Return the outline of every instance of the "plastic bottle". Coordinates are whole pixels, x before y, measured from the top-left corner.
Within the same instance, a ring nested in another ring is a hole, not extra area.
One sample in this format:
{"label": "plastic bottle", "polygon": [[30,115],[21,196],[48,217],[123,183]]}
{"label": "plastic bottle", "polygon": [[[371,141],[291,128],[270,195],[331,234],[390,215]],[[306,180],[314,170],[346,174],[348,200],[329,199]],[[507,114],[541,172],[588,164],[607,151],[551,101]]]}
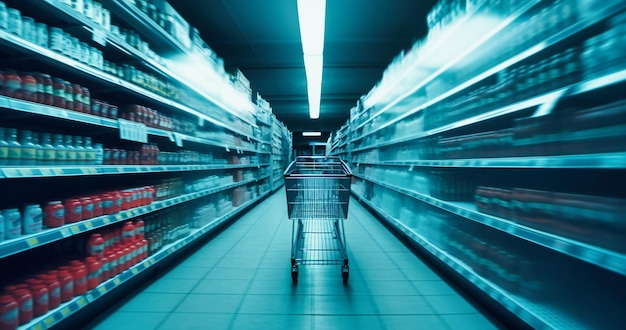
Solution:
{"label": "plastic bottle", "polygon": [[74,280],[74,296],[86,294],[87,290],[87,268],[82,262],[78,261],[72,261],[72,265],[71,269]]}
{"label": "plastic bottle", "polygon": [[89,256],[96,257],[100,258],[104,256],[105,242],[101,234],[95,233],[90,236],[90,237],[87,242],[87,253]]}
{"label": "plastic bottle", "polygon": [[53,144],[55,152],[55,159],[54,163],[58,165],[64,165],[68,164],[67,155],[67,149],[64,144],[63,135],[61,134],[55,134],[53,137]]}
{"label": "plastic bottle", "polygon": [[4,127],[0,127],[0,166],[4,166],[7,165],[8,159],[8,150],[9,146],[6,140],[6,135],[5,137],[6,130]]}
{"label": "plastic bottle", "polygon": [[44,151],[44,150],[40,143],[40,137],[39,133],[33,131],[32,136],[32,141],[35,146],[36,151],[36,155],[35,164],[38,165],[43,165]]}
{"label": "plastic bottle", "polygon": [[77,199],[67,199],[62,202],[65,208],[65,223],[72,223],[77,222],[82,220],[82,203]]}
{"label": "plastic bottle", "polygon": [[22,153],[21,146],[17,139],[17,130],[12,128],[7,130],[6,139],[8,146],[7,161],[7,165],[11,166],[15,166],[20,165]]}
{"label": "plastic bottle", "polygon": [[28,289],[18,289],[14,290],[12,294],[18,305],[19,311],[19,324],[22,325],[27,323],[31,321],[33,317],[33,298]]}
{"label": "plastic bottle", "polygon": [[74,139],[74,144],[73,146],[75,150],[76,157],[75,164],[78,165],[84,165],[86,161],[86,151],[83,145],[83,138],[79,136],[75,136]]}
{"label": "plastic bottle", "polygon": [[135,239],[135,227],[132,223],[131,221],[127,221],[122,228],[122,242],[125,243],[132,243]]}
{"label": "plastic bottle", "polygon": [[50,201],[44,208],[44,214],[43,223],[46,227],[51,228],[59,227],[65,224],[65,208],[61,201]]}
{"label": "plastic bottle", "polygon": [[95,165],[96,163],[96,150],[93,148],[92,143],[91,137],[84,137],[83,139],[84,149],[85,151],[84,164],[89,165]]}
{"label": "plastic bottle", "polygon": [[87,280],[87,286],[88,290],[92,290],[96,288],[101,282],[101,275],[100,273],[102,265],[98,257],[88,257],[84,259],[88,271]]}
{"label": "plastic bottle", "polygon": [[66,302],[72,299],[74,295],[74,281],[73,276],[71,272],[67,270],[60,270],[58,273],[58,279],[60,283],[61,289],[61,301]]}
{"label": "plastic bottle", "polygon": [[17,208],[12,208],[10,209],[6,209],[2,211],[4,217],[5,229],[5,239],[12,239],[16,238],[20,236],[22,232],[21,223],[21,214]]}
{"label": "plastic bottle", "polygon": [[0,295],[0,330],[13,330],[18,328],[19,322],[19,306],[17,302],[13,296],[6,294],[2,294],[4,295]]}
{"label": "plastic bottle", "polygon": [[46,274],[43,280],[46,285],[48,289],[49,299],[49,309],[51,310],[56,308],[60,305],[61,299],[61,291],[60,282],[57,277],[59,275],[52,275]]}
{"label": "plastic bottle", "polygon": [[20,133],[21,157],[20,165],[25,165],[30,166],[35,165],[37,156],[37,150],[35,145],[32,141],[32,132],[28,130],[21,130]]}
{"label": "plastic bottle", "polygon": [[55,155],[56,151],[51,141],[51,135],[48,133],[42,133],[41,136],[40,143],[42,152],[42,156],[41,161],[43,165],[50,165],[54,164],[56,156]]}
{"label": "plastic bottle", "polygon": [[136,239],[142,240],[144,239],[145,227],[144,221],[141,219],[139,219],[134,222],[135,231],[134,231]]}
{"label": "plastic bottle", "polygon": [[49,294],[47,286],[48,285],[42,284],[31,285],[30,289],[33,299],[33,315],[36,317],[43,315],[47,313],[49,309]]}
{"label": "plastic bottle", "polygon": [[0,2],[0,29],[5,30],[9,29],[8,28],[8,14],[6,5],[4,2]]}
{"label": "plastic bottle", "polygon": [[23,213],[22,220],[22,226],[24,234],[32,234],[37,233],[42,231],[42,220],[43,214],[42,210],[40,206],[36,204],[30,204],[25,206]]}
{"label": "plastic bottle", "polygon": [[74,137],[70,135],[64,135],[64,143],[66,150],[66,161],[68,165],[76,165],[77,163],[77,151],[73,143]]}
{"label": "plastic bottle", "polygon": [[104,163],[104,149],[102,144],[98,143],[97,143],[93,145],[95,158],[94,161],[94,165],[103,165]]}
{"label": "plastic bottle", "polygon": [[94,207],[93,210],[93,215],[94,217],[98,217],[103,215],[103,208],[102,204],[103,204],[102,200],[99,196],[95,195],[90,197],[93,202]]}
{"label": "plastic bottle", "polygon": [[80,203],[81,201],[82,207],[82,219],[84,220],[93,218],[93,212],[94,206],[93,202],[90,197],[83,197],[79,198]]}

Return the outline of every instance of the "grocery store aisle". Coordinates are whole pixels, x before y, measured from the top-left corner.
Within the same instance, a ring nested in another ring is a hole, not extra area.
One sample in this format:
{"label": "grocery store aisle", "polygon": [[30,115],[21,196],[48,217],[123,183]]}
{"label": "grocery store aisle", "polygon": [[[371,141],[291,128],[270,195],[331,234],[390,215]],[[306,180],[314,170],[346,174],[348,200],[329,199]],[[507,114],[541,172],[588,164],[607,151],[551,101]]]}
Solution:
{"label": "grocery store aisle", "polygon": [[290,273],[290,246],[291,224],[287,217],[284,189],[268,198],[188,258],[123,305],[97,325],[96,329],[336,329],[342,328],[373,329],[491,329],[496,327],[471,304],[462,297],[391,234],[355,200],[351,201],[349,215],[345,225],[351,267],[349,283],[343,286],[339,266],[300,266],[300,274],[297,285],[292,285]]}

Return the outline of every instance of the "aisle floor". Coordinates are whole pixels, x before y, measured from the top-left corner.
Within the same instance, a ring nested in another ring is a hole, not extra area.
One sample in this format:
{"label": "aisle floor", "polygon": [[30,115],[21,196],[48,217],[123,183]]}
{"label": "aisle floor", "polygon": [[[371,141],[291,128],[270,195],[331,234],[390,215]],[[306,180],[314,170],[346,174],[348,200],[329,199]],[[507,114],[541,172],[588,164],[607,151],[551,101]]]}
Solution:
{"label": "aisle floor", "polygon": [[496,329],[495,325],[401,243],[377,220],[355,200],[351,201],[348,220],[344,221],[349,253],[350,277],[347,285],[343,285],[339,265],[302,265],[297,285],[292,284],[290,272],[290,255],[291,223],[287,216],[284,190],[280,190],[258,205],[174,268],[122,305],[98,324],[95,329],[382,329]]}

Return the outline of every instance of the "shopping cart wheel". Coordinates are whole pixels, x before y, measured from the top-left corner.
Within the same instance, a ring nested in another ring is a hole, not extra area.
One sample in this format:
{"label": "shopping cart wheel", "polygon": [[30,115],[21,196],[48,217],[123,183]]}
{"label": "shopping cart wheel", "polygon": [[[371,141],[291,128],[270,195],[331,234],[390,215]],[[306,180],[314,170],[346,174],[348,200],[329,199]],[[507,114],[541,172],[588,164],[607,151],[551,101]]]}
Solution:
{"label": "shopping cart wheel", "polygon": [[348,283],[349,273],[349,266],[345,265],[342,268],[342,275],[343,283],[344,285]]}
{"label": "shopping cart wheel", "polygon": [[293,265],[291,269],[291,275],[293,284],[297,284],[298,276],[298,267],[297,265]]}

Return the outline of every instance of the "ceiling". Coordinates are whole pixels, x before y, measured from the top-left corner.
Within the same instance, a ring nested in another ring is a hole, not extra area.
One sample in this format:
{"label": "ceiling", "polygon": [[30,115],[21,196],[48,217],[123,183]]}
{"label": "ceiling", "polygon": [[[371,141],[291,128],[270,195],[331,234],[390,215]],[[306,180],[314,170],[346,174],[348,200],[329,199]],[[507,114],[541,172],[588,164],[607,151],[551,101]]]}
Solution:
{"label": "ceiling", "polygon": [[395,56],[426,34],[425,16],[437,0],[327,0],[326,13],[324,64],[320,118],[315,120],[309,119],[305,72],[298,24],[296,0],[168,0],[172,5],[190,24],[198,29],[203,39],[224,61],[227,68],[239,68],[250,81],[254,93],[258,92],[270,103],[275,114],[294,134],[294,144],[306,143],[317,139],[301,138],[300,131],[322,131],[326,134],[316,140],[326,142],[329,132],[336,130],[348,119],[350,110],[361,96],[367,93],[381,77],[384,70]]}

